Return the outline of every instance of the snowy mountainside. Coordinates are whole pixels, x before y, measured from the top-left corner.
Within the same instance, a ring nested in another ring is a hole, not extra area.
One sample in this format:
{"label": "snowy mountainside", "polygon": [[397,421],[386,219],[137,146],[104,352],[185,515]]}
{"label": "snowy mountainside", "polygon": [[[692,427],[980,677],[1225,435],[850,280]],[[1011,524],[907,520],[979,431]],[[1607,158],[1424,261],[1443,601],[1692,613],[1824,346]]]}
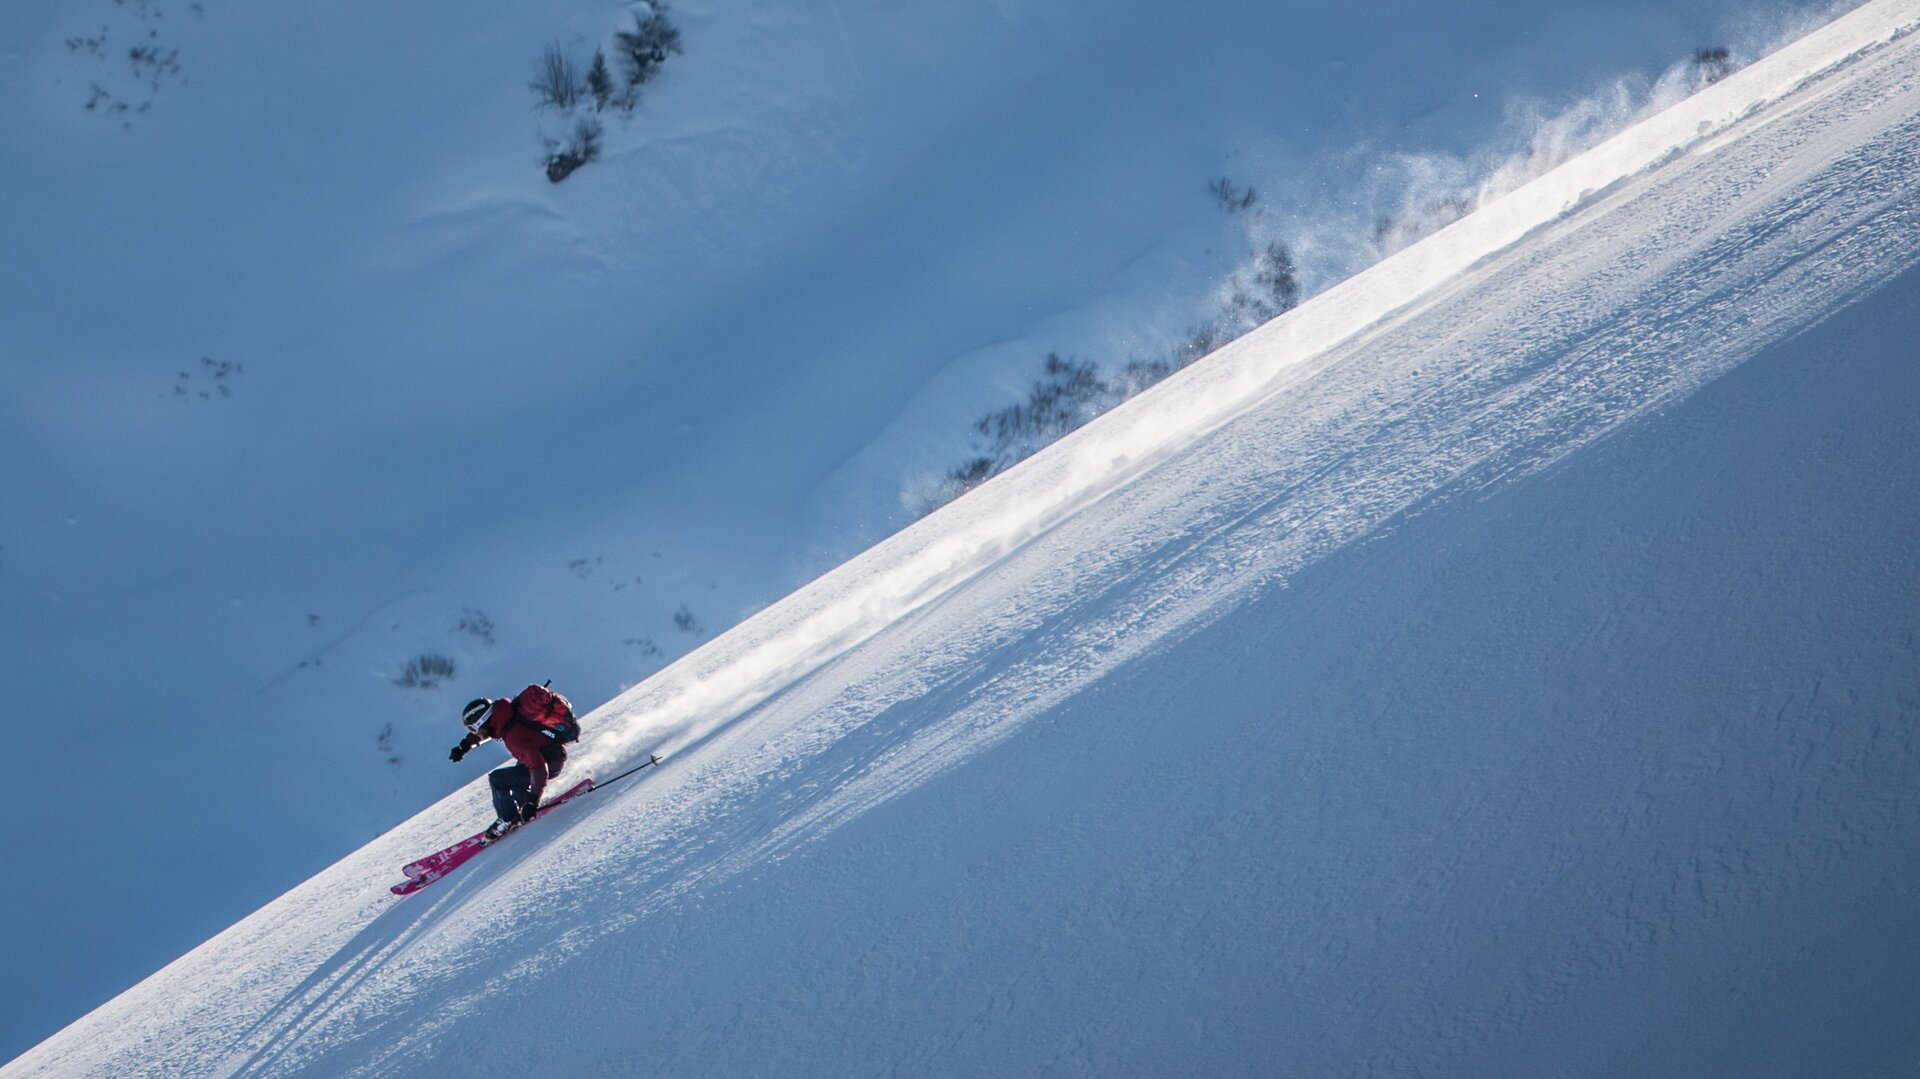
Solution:
{"label": "snowy mountainside", "polygon": [[[595,713],[579,769],[603,772],[663,747],[669,763],[401,903],[384,893],[400,864],[480,818],[484,793],[472,785],[340,862],[7,1066],[3,1074],[463,1075],[490,1058],[501,1031],[540,1031],[547,1074],[1812,1074],[1898,1074],[1914,1060],[1913,847],[1920,840],[1915,481],[1920,389],[1910,346],[1920,314],[1920,2],[1874,2],[1303,306],[768,609]],[[529,1001],[565,999],[571,1019],[554,1028]]]}
{"label": "snowy mountainside", "polygon": [[[1701,44],[1728,43],[1744,59],[1831,0],[1605,0],[1592,4],[1380,0],[1371,15],[1240,0],[1168,10],[1153,0],[898,5],[881,0],[685,0],[670,6],[685,42],[627,120],[610,123],[603,157],[556,187],[541,174],[539,140],[559,119],[532,108],[527,82],[546,45],[584,57],[641,5],[555,0],[478,13],[471,5],[343,0],[310,10],[198,0],[30,0],[0,8],[0,342],[0,669],[58,694],[64,756],[32,781],[39,814],[0,814],[0,843],[35,873],[0,875],[0,909],[44,931],[0,939],[0,1058],[24,1049],[484,770],[444,759],[461,702],[551,676],[583,703],[603,703],[908,520],[913,491],[964,455],[973,419],[1015,397],[1049,350],[1114,362],[1166,349],[1209,310],[1258,229],[1207,196],[1216,175],[1261,188],[1265,227],[1282,234],[1342,211],[1332,232],[1360,236],[1425,188],[1377,179],[1373,164],[1504,155],[1516,99],[1552,110],[1617,81],[1638,87]],[[1312,258],[1326,281],[1365,261],[1347,251]],[[97,886],[105,866],[142,882],[139,891]],[[156,812],[191,822],[155,834]]]}

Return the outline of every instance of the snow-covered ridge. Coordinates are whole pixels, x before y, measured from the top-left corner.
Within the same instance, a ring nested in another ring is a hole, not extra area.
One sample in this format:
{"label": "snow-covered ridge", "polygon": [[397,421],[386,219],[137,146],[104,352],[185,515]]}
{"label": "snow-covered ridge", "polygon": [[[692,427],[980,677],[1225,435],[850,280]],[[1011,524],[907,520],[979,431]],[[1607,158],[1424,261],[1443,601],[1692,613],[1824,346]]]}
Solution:
{"label": "snow-covered ridge", "polygon": [[[899,1072],[1099,1071],[1098,1042],[1152,1002],[1172,964],[1131,971],[1124,957],[1164,939],[1152,891],[1124,893],[1113,914],[1086,899],[1117,894],[1106,877],[1062,898],[1063,919],[1109,929],[1067,960],[1096,984],[1084,995],[1058,965],[1012,963],[989,994],[955,994],[945,1026],[895,1017],[937,1008],[988,937],[1045,945],[1047,897],[1023,890],[1002,907],[938,856],[995,798],[1057,782],[1066,837],[1018,866],[1117,858],[1128,850],[1099,820],[1132,812],[1128,800],[1078,800],[1070,768],[979,785],[937,843],[876,841],[810,873],[792,853],[959,765],[1116,670],[1179,639],[1259,587],[1346,546],[1450,485],[1533,470],[1668,401],[1914,263],[1913,196],[1875,178],[1911,161],[1916,143],[1913,39],[1920,3],[1871,4],[1258,331],[799,592],[591,716],[581,770],[607,770],[663,747],[667,767],[404,904],[384,894],[398,864],[473,826],[485,800],[472,788],[432,808],[198,949],[11,1065],[6,1074],[461,1074],[481,1058],[474,1033],[530,1019],[526,1001],[564,992],[571,1015],[544,1058],[557,1069],[727,1074],[728,1052],[769,1073],[884,1071],[835,1065],[879,1053]],[[1292,933],[1304,941],[1279,995],[1246,994],[1255,1010],[1334,969],[1363,969],[1365,946],[1394,941],[1340,924],[1411,922],[1459,886],[1453,877],[1402,878],[1376,890],[1349,865],[1374,853],[1354,843]],[[1597,950],[1521,971],[1520,985],[1547,990],[1459,1008],[1467,1030],[1523,1028],[1578,969],[1622,964],[1618,951]],[[1434,1063],[1390,1055],[1421,1033],[1391,1022],[1389,977],[1329,995],[1378,1050],[1375,1072]],[[973,916],[931,935],[883,894],[836,908],[836,871],[852,867]],[[866,1011],[845,1002],[880,970],[860,965],[871,951],[912,954],[931,989]],[[1171,846],[1186,859],[1167,882],[1147,863],[1114,871],[1175,889],[1234,833],[1196,830]],[[1220,793],[1161,782],[1148,806],[1176,817]],[[978,1047],[1017,1014],[1038,1016],[1040,1044]],[[1211,881],[1231,885],[1261,863],[1250,839]],[[1646,891],[1620,901],[1625,917],[1672,927],[1672,904],[1646,913]],[[1196,900],[1204,924],[1223,902],[1266,903],[1254,886]],[[1131,1010],[1099,993],[1119,973],[1143,987]],[[1448,988],[1434,963],[1399,968],[1418,990]],[[1140,743],[1166,732],[1139,720],[1100,733]],[[1242,1045],[1230,1026],[1186,1033],[1223,1050]],[[1565,286],[1594,314],[1548,309]],[[1259,637],[1242,643],[1252,667],[1271,651]],[[1442,1016],[1437,1041],[1466,1043]],[[1352,817],[1306,814],[1334,830]],[[1290,786],[1314,789],[1303,767]]]}

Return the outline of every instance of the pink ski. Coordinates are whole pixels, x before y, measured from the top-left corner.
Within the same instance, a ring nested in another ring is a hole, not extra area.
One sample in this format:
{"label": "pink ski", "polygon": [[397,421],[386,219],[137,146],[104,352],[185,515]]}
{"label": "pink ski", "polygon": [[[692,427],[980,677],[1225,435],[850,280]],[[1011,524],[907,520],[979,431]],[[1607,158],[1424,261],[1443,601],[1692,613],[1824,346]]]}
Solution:
{"label": "pink ski", "polygon": [[[494,841],[488,840],[483,831],[405,866],[402,872],[410,879],[389,888],[395,895],[410,895],[452,872]],[[536,820],[559,805],[593,789],[593,779],[587,778],[539,807],[535,814]]]}

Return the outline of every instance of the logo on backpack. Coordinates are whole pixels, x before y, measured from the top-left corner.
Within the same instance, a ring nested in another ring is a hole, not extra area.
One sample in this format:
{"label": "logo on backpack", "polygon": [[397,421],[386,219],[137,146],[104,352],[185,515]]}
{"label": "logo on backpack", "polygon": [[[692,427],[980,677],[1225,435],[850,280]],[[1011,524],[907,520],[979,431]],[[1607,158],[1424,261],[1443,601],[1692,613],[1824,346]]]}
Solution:
{"label": "logo on backpack", "polygon": [[530,685],[514,698],[515,716],[539,729],[542,733],[560,743],[570,743],[578,740],[580,728],[570,702],[565,696],[540,685]]}

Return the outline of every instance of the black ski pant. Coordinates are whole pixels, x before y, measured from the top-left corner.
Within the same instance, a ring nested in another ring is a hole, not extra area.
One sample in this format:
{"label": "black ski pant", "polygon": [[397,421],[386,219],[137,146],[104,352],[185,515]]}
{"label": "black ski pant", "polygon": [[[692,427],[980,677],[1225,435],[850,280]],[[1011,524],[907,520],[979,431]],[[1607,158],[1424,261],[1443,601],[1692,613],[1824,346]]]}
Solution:
{"label": "black ski pant", "polygon": [[[520,819],[533,811],[535,800],[531,791],[531,774],[527,766],[518,762],[495,770],[488,774],[494,809],[499,819],[510,821]],[[560,752],[546,754],[550,780],[558,775],[566,759],[563,748]]]}

